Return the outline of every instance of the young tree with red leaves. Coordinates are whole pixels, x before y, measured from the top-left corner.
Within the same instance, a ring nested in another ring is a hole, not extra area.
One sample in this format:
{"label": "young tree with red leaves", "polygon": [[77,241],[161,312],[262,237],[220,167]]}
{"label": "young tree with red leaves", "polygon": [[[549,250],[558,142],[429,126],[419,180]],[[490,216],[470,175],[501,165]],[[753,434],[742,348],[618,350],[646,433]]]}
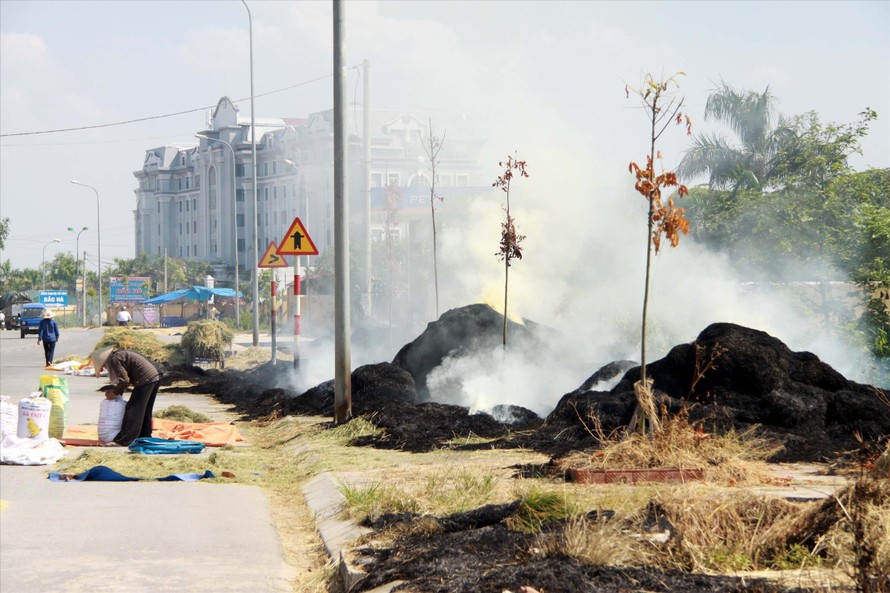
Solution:
{"label": "young tree with red leaves", "polygon": [[528,177],[526,161],[521,161],[512,157],[508,156],[506,161],[498,162],[499,167],[503,167],[504,171],[491,186],[498,187],[506,193],[505,208],[506,218],[501,224],[502,229],[499,250],[495,255],[505,263],[504,319],[503,332],[503,346],[507,344],[508,279],[512,259],[522,259],[522,251],[520,244],[526,237],[517,233],[515,222],[510,212],[510,192],[511,182],[515,173],[522,177]]}
{"label": "young tree with red leaves", "polygon": [[[680,72],[674,76],[658,82],[649,74],[645,75],[641,89],[633,91],[641,98],[650,126],[650,136],[649,151],[644,168],[631,161],[629,170],[636,178],[635,188],[648,202],[648,218],[647,251],[641,336],[641,380],[634,385],[638,402],[629,427],[630,431],[645,432],[645,420],[649,421],[650,435],[659,425],[651,388],[652,380],[646,376],[646,335],[652,250],[657,254],[661,246],[662,236],[675,248],[679,243],[680,233],[687,234],[689,225],[684,208],[676,206],[673,196],[668,196],[666,204],[663,199],[663,191],[675,187],[679,198],[688,194],[687,188],[679,183],[675,172],[664,170],[661,153],[656,147],[658,140],[672,122],[686,125],[687,135],[691,135],[691,120],[683,111],[683,99],[674,98],[669,91],[671,85],[677,86],[676,76],[684,74]],[[662,165],[660,174],[656,173],[654,165],[656,158]],[[629,98],[631,89],[626,86],[626,93]]]}

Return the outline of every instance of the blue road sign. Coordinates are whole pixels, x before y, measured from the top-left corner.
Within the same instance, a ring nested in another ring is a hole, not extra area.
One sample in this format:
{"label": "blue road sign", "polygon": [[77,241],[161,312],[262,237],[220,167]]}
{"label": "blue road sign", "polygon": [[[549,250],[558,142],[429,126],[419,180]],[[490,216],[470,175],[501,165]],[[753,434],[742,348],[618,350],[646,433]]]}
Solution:
{"label": "blue road sign", "polygon": [[68,301],[68,295],[66,290],[44,290],[39,292],[39,302],[49,308],[58,307],[67,307]]}

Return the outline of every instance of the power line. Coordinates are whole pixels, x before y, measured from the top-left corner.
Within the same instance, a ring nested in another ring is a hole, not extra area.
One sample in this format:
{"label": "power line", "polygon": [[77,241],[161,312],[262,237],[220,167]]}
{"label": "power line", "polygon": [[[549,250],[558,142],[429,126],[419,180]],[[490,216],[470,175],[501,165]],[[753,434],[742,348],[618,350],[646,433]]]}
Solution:
{"label": "power line", "polygon": [[[57,129],[0,134],[0,137],[10,137],[29,136],[46,134],[88,130],[119,126],[172,117],[188,114],[200,112],[216,107],[216,105],[208,106],[160,115],[138,118],[117,122]],[[333,76],[332,73],[279,89],[255,95],[254,98],[267,96],[290,90],[316,82]],[[250,100],[250,97],[234,100],[235,104]]]}

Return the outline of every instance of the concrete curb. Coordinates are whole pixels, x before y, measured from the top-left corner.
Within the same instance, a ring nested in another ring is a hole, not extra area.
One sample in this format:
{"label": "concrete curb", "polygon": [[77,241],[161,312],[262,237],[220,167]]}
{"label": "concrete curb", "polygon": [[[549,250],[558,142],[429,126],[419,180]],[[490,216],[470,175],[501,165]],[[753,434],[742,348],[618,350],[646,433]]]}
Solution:
{"label": "concrete curb", "polygon": [[[345,590],[349,590],[367,574],[353,566],[348,559],[349,543],[371,532],[368,528],[361,527],[350,521],[346,521],[338,518],[345,499],[341,493],[337,484],[329,472],[323,472],[305,484],[302,489],[308,507],[315,517],[316,526],[326,551],[331,558],[338,560],[338,571]],[[383,593],[387,590],[379,590]]]}

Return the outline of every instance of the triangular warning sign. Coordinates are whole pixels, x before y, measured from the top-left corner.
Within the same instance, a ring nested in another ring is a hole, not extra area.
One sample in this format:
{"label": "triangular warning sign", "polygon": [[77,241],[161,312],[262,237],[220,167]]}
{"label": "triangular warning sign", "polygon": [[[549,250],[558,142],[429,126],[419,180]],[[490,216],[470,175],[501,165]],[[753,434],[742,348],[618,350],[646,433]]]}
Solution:
{"label": "triangular warning sign", "polygon": [[316,255],[319,253],[313,242],[299,218],[297,216],[280,242],[277,252],[280,255]]}
{"label": "triangular warning sign", "polygon": [[257,267],[262,268],[273,268],[288,267],[289,265],[285,258],[276,252],[276,246],[274,242],[271,242],[260,259]]}

